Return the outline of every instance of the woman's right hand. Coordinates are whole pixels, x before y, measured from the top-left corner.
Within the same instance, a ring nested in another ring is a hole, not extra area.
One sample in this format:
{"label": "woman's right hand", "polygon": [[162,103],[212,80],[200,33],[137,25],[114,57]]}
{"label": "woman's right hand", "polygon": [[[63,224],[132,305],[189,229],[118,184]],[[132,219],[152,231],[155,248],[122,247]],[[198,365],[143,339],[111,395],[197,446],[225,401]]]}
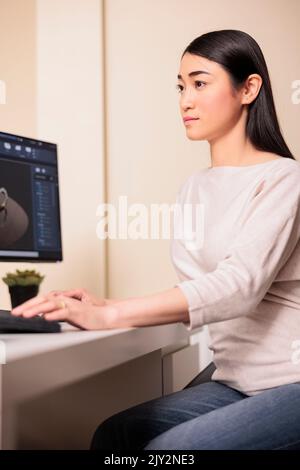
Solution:
{"label": "woman's right hand", "polygon": [[54,290],[49,292],[48,295],[51,296],[57,296],[61,295],[79,300],[84,303],[87,304],[97,306],[102,306],[107,305],[106,303],[106,299],[104,298],[98,298],[83,288],[78,288],[80,289],[62,290]]}

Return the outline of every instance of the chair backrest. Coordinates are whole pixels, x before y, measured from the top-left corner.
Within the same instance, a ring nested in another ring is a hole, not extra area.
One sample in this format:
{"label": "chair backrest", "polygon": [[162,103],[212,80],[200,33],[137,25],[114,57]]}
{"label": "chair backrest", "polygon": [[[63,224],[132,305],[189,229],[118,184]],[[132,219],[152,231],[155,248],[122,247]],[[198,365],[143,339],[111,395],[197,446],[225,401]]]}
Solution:
{"label": "chair backrest", "polygon": [[184,387],[184,389],[187,388],[203,383],[211,381],[211,378],[213,373],[216,369],[214,362],[210,362],[207,367],[202,371],[188,384]]}

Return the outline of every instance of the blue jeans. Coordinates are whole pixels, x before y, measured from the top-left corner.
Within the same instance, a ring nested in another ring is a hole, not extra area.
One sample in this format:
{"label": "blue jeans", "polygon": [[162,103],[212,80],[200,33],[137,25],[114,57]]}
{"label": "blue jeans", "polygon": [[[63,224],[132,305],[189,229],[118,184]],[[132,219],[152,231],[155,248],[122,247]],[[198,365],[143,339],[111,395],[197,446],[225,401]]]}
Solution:
{"label": "blue jeans", "polygon": [[217,381],[212,381],[187,388],[169,395],[148,401],[120,412],[105,420],[96,430],[91,445],[91,449],[112,450],[116,451],[129,450],[202,450],[220,449],[235,450],[240,449],[247,450],[262,449],[267,450],[284,449],[289,450],[300,449],[300,383],[290,384],[272,388],[254,396],[248,396]]}

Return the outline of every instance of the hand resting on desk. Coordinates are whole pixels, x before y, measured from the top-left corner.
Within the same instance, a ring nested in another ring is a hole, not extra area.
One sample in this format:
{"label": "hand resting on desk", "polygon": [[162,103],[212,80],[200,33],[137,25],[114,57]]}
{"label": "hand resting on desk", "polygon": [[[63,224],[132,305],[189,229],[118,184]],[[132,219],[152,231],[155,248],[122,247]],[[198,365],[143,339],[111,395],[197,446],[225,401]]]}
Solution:
{"label": "hand resting on desk", "polygon": [[83,288],[76,288],[78,289],[62,290],[56,290],[50,291],[48,295],[51,296],[51,295],[55,297],[60,296],[65,296],[79,300],[84,303],[86,303],[92,305],[102,306],[107,304],[108,299],[103,298],[99,298],[85,289]]}
{"label": "hand resting on desk", "polygon": [[99,299],[84,289],[76,289],[67,291],[52,291],[45,295],[39,295],[27,301],[15,308],[11,310],[12,315],[21,316],[29,318],[42,314],[46,320],[65,321],[79,328],[88,330],[99,329],[106,329],[111,327],[108,324],[108,319],[111,319],[114,310],[110,305],[113,301],[107,303],[107,299]]}

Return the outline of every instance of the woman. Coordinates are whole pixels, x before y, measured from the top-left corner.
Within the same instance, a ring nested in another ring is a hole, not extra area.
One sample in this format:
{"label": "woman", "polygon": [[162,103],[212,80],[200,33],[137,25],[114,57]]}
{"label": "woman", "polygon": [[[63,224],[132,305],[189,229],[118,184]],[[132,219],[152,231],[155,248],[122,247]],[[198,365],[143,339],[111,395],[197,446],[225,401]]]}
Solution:
{"label": "woman", "polygon": [[300,164],[292,155],[281,134],[276,114],[268,71],[262,52],[254,39],[244,32],[236,30],[221,30],[204,34],[191,42],[182,55],[179,75],[180,109],[188,138],[192,140],[207,140],[210,145],[212,166],[190,176],[181,187],[177,199],[181,207],[184,203],[201,204],[204,208],[204,244],[192,250],[179,239],[172,241],[172,258],[180,280],[173,288],[151,296],[121,300],[97,299],[83,290],[56,292],[36,297],[11,312],[28,317],[44,312],[46,320],[65,320],[87,329],[113,328],[182,322],[189,330],[208,323],[216,368],[211,381],[136,406],[112,416],[99,426],[92,440],[93,449],[289,449],[300,448],[300,366],[294,355],[300,332]]}

